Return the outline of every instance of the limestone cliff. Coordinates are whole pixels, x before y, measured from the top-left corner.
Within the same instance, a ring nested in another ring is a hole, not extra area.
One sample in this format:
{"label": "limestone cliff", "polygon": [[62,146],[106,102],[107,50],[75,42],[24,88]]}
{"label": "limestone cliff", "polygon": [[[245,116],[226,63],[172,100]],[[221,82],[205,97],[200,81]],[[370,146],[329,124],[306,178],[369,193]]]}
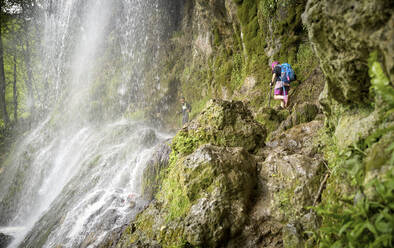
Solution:
{"label": "limestone cliff", "polygon": [[[167,51],[162,57],[161,71],[163,86],[150,113],[161,122],[176,125],[176,98],[184,94],[192,104],[194,120],[177,133],[172,142],[168,163],[153,163],[147,168],[146,179],[148,194],[155,199],[131,224],[119,231],[117,238],[108,238],[102,247],[393,247],[394,173],[393,138],[394,134],[393,41],[393,5],[391,1],[335,1],[213,0],[205,1],[195,0],[186,2],[179,10],[181,21],[166,45]],[[279,110],[267,107],[268,85],[271,75],[269,64],[273,59],[291,63],[300,80],[292,84],[289,110]],[[205,105],[209,98],[221,98],[230,101],[214,100]],[[157,184],[152,190],[151,184]]]}

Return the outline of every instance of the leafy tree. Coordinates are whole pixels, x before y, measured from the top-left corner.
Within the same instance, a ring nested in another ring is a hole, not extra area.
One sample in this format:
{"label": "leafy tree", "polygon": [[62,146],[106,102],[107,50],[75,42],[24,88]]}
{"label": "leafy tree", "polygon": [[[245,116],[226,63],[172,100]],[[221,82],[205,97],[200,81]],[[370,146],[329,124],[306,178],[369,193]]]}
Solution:
{"label": "leafy tree", "polygon": [[[34,117],[35,101],[33,71],[33,62],[32,57],[35,41],[38,39],[31,27],[34,26],[35,18],[38,7],[36,0],[0,0],[0,93],[0,115],[7,127],[10,123],[10,118],[9,113],[13,111],[13,121],[17,123],[18,117],[18,109],[21,106],[20,101],[24,98],[18,97],[24,95],[23,91],[26,87],[28,103],[29,102],[27,111]],[[13,104],[10,104],[11,100]]]}

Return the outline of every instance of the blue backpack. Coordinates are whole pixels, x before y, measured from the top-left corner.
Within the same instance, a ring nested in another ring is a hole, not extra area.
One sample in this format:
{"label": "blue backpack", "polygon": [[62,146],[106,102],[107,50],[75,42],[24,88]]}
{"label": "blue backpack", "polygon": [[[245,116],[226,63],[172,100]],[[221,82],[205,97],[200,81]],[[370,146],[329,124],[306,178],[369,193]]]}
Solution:
{"label": "blue backpack", "polygon": [[281,81],[285,82],[286,83],[290,83],[290,82],[295,80],[296,79],[294,70],[292,68],[289,63],[285,63],[281,64]]}

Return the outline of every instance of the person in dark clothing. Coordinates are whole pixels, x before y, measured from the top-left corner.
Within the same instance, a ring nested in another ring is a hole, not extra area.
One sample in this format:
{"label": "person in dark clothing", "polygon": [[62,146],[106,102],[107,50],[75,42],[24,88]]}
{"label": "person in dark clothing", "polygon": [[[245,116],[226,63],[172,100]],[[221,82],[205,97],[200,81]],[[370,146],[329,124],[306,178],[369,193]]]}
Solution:
{"label": "person in dark clothing", "polygon": [[274,99],[279,100],[281,100],[281,107],[283,108],[287,107],[288,103],[288,93],[290,89],[290,85],[287,83],[282,82],[281,77],[281,68],[279,62],[276,61],[271,64],[272,71],[273,77],[272,75],[271,85],[275,84],[274,91]]}
{"label": "person in dark clothing", "polygon": [[185,101],[185,97],[182,96],[180,99],[180,101],[182,108],[180,112],[178,112],[182,114],[182,126],[188,122],[189,120],[189,114],[191,111],[191,105]]}

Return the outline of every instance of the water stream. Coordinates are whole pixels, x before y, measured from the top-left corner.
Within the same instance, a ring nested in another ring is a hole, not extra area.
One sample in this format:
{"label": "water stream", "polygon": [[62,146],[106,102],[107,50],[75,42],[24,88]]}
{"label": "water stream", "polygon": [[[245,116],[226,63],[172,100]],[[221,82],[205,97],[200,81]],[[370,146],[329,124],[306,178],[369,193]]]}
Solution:
{"label": "water stream", "polygon": [[[163,21],[159,17],[163,12],[160,6],[161,0],[121,0],[117,1],[97,0],[43,0],[43,13],[40,17],[44,26],[41,46],[42,80],[46,81],[45,94],[45,118],[18,140],[0,175],[0,232],[12,235],[14,239],[9,247],[95,247],[108,233],[130,221],[146,203],[140,196],[142,172],[156,145],[170,136],[139,120],[131,120],[124,117],[123,113],[135,105],[147,104],[141,92],[144,82],[143,68],[147,66],[155,66],[155,54],[159,48],[159,40],[163,32]],[[117,81],[110,86],[116,90],[110,102],[105,101],[91,92],[96,88],[108,84],[114,77]]]}

